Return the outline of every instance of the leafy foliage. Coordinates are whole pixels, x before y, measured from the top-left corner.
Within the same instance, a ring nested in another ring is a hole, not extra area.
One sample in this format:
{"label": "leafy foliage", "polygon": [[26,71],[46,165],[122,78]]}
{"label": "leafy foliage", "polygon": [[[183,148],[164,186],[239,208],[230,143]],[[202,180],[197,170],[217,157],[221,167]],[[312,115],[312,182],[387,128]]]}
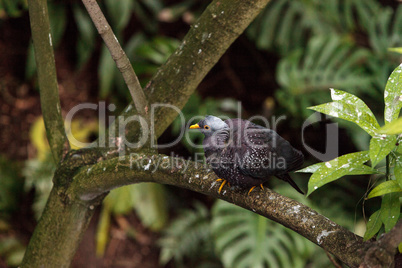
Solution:
{"label": "leafy foliage", "polygon": [[[318,188],[328,183],[346,175],[354,175],[371,174],[376,173],[368,166],[363,164],[369,160],[368,152],[358,152],[356,153],[348,154],[337,158],[333,160],[324,163],[320,163],[319,168],[314,171],[309,181],[308,188],[308,195]],[[297,171],[300,172],[311,172],[309,168]]]}
{"label": "leafy foliage", "polygon": [[[49,152],[49,146],[47,141],[45,128],[43,118],[39,117],[34,122],[30,130],[30,139],[37,152],[37,157],[26,161],[22,172],[25,178],[25,191],[35,190],[35,200],[33,204],[33,208],[36,219],[39,219],[45,206],[52,187],[52,178],[56,168],[56,166]],[[73,138],[81,142],[89,142],[88,138],[93,133],[97,133],[97,125],[93,122],[84,124],[78,120],[73,120],[70,125],[65,124],[69,134],[67,139],[71,140]],[[74,146],[74,143],[70,142],[72,144],[72,148],[77,149],[78,147]]]}
{"label": "leafy foliage", "polygon": [[[133,35],[124,48],[129,58],[133,63],[133,67],[140,80],[142,86],[146,85],[151,77],[156,71],[159,66],[163,64],[179,45],[179,41],[173,38],[161,37],[156,37],[152,39],[147,39],[144,34],[138,33],[140,34]],[[106,47],[102,47],[98,72],[100,77],[100,96],[105,97],[110,94],[112,89],[116,87],[121,94],[127,94],[127,99],[129,99],[129,95],[123,80],[117,68]]]}
{"label": "leafy foliage", "polygon": [[401,99],[402,93],[402,88],[399,83],[402,81],[402,67],[401,65],[395,69],[392,73],[388,79],[385,89],[384,94],[385,107],[384,114],[384,118],[385,122],[389,123],[395,120],[399,117],[400,111],[402,107],[402,103]]}
{"label": "leafy foliage", "polygon": [[[309,182],[309,195],[323,185],[346,175],[367,174],[379,173],[385,175],[385,181],[381,183],[368,194],[368,198],[382,196],[382,201],[380,210],[372,214],[367,225],[367,230],[364,238],[369,239],[379,232],[383,224],[386,233],[395,225],[400,217],[400,208],[399,193],[402,192],[401,183],[401,173],[400,165],[401,149],[395,135],[395,129],[399,129],[395,122],[399,122],[398,117],[402,106],[400,98],[401,92],[402,77],[399,75],[402,71],[402,65],[400,65],[391,74],[385,89],[384,99],[385,103],[385,109],[384,113],[385,121],[392,127],[386,127],[380,128],[378,123],[370,109],[358,98],[351,94],[337,90],[331,89],[331,95],[333,102],[311,107],[310,109],[336,117],[350,121],[355,123],[372,136],[369,151],[358,152],[341,156],[331,161],[324,163],[319,163],[301,170],[298,172],[306,172],[313,173]],[[380,169],[375,167],[386,157],[386,173],[384,174]],[[363,163],[371,159],[371,168]],[[387,133],[387,131],[394,134],[379,134],[382,133]],[[391,174],[391,167],[394,167]]]}
{"label": "leafy foliage", "polygon": [[154,231],[158,231],[162,229],[167,223],[168,213],[166,201],[168,198],[163,185],[152,183],[144,183],[137,185],[134,189],[134,208],[137,214],[140,218],[142,223],[147,227]]}
{"label": "leafy foliage", "polygon": [[278,81],[282,87],[288,89],[295,94],[302,94],[338,86],[344,87],[359,88],[367,87],[370,83],[369,79],[361,76],[363,70],[359,65],[368,55],[368,51],[364,49],[354,47],[352,42],[340,38],[336,36],[319,36],[310,39],[307,45],[306,52],[299,49],[292,52],[279,63],[278,70]]}
{"label": "leafy foliage", "polygon": [[[193,209],[183,210],[162,234],[160,244],[162,248],[161,263],[165,264],[172,259],[180,267],[184,265],[192,266],[196,263],[203,267],[222,267],[218,260],[226,267],[305,267],[309,264],[313,267],[325,267],[329,265],[329,260],[323,251],[317,250],[317,246],[301,237],[294,232],[278,224],[272,222],[254,213],[220,200],[217,200],[212,208],[212,213],[203,205],[196,203]],[[279,186],[276,190],[310,206],[314,207],[315,205],[288,188]],[[339,208],[333,206],[326,211],[336,219],[339,214]],[[212,263],[207,264],[212,266],[205,266],[208,258]],[[338,217],[341,221],[345,222],[344,217]],[[348,227],[354,224],[349,222]]]}
{"label": "leafy foliage", "polygon": [[[112,0],[107,0],[100,4],[110,25],[129,58],[134,64],[135,71],[141,79],[143,74],[145,77],[141,82],[142,86],[146,84],[158,66],[164,63],[170,54],[175,50],[179,43],[176,39],[156,35],[159,26],[158,15],[166,5],[160,0],[153,1],[143,0],[122,0],[117,2]],[[75,51],[77,60],[76,65],[77,69],[82,68],[91,58],[96,52],[97,44],[99,41],[98,35],[94,25],[82,4],[72,3],[71,8],[75,26],[78,32]],[[117,88],[117,92],[122,96],[129,100],[130,97],[120,74],[106,47],[102,45],[100,56],[98,72],[100,91],[100,97],[104,98],[110,95],[112,90]],[[61,4],[53,1],[49,1],[48,5],[52,34],[52,41],[54,46],[57,47],[62,39],[67,33],[67,24],[69,8],[65,4]],[[124,31],[128,26],[133,13],[142,25],[144,29],[131,36],[126,40],[123,35]],[[21,6],[19,2],[23,2],[22,11],[27,8],[26,1],[13,1],[5,0],[5,3],[11,2],[5,5],[5,10],[9,16],[20,16],[21,14],[15,6]],[[32,43],[28,50],[28,55],[26,65],[26,74],[30,79],[36,71],[36,68]],[[148,37],[150,33],[155,37]],[[0,11],[2,7],[0,4]]]}
{"label": "leafy foliage", "polygon": [[16,238],[11,236],[12,237],[6,237],[0,238],[0,255],[7,263],[10,267],[17,267],[21,262],[25,253],[25,247],[22,242]]}
{"label": "leafy foliage", "polygon": [[134,209],[141,220],[142,224],[154,231],[158,231],[166,225],[168,214],[167,206],[165,201],[167,198],[164,186],[162,185],[151,183],[144,183],[140,184],[129,185],[112,190],[104,200],[103,203],[102,210],[97,230],[96,237],[97,243],[96,247],[98,256],[102,256],[106,248],[108,240],[109,229],[112,216],[116,216],[128,214],[130,212]]}
{"label": "leafy foliage", "polygon": [[301,1],[279,0],[270,2],[264,10],[247,30],[248,35],[260,49],[274,51],[281,55],[278,66],[276,77],[280,87],[276,92],[276,96],[280,104],[288,109],[295,116],[307,116],[304,107],[314,105],[328,98],[322,91],[330,87],[337,88],[348,88],[352,93],[369,95],[373,101],[378,99],[388,76],[395,64],[399,63],[398,57],[387,49],[401,44],[402,28],[402,9],[400,5],[395,12],[389,7],[385,7],[374,0],[361,1],[357,0],[335,0],[323,1],[315,0]]}
{"label": "leafy foliage", "polygon": [[12,17],[17,17],[21,16],[23,12],[27,9],[28,5],[27,1],[25,0],[4,0],[0,1],[0,12],[1,14],[0,19],[5,19],[3,18],[7,16]]}
{"label": "leafy foliage", "polygon": [[300,237],[293,235],[289,229],[274,223],[263,217],[251,212],[223,201],[217,201],[213,209],[212,231],[215,237],[215,245],[225,267],[306,267],[306,257],[312,253],[313,249],[312,244],[308,241]]}
{"label": "leafy foliage", "polygon": [[32,205],[35,217],[38,221],[44,209],[52,187],[52,180],[56,167],[53,161],[50,152],[46,156],[44,161],[39,159],[32,159],[27,161],[23,170],[23,173],[25,177],[25,190],[27,191],[35,189],[35,199],[33,205]]}
{"label": "leafy foliage", "polygon": [[[366,23],[366,18],[381,10],[381,6],[375,1],[371,0],[366,1],[352,0],[331,0],[323,2],[318,0],[301,1],[280,0],[276,1],[272,1],[258,17],[249,28],[247,33],[256,43],[262,49],[277,49],[283,55],[287,54],[293,50],[304,46],[310,36],[331,35],[335,35],[344,36],[354,32],[362,23]],[[354,16],[355,12],[362,15],[364,18]]]}
{"label": "leafy foliage", "polygon": [[401,134],[402,132],[402,118],[398,118],[398,119],[392,121],[391,123],[387,124],[380,129],[379,133],[384,134],[392,135],[395,134]]}
{"label": "leafy foliage", "polygon": [[220,267],[215,254],[213,248],[210,224],[210,212],[205,206],[200,203],[194,203],[194,210],[184,210],[180,212],[178,217],[162,232],[162,237],[158,242],[162,249],[160,256],[160,262],[163,266],[173,259],[177,267],[186,267],[185,264],[191,264],[191,267]]}
{"label": "leafy foliage", "polygon": [[325,114],[326,114],[346,120],[356,123],[358,125],[368,133],[372,136],[374,136],[379,125],[371,110],[367,106],[364,102],[355,96],[351,94],[339,90],[331,89],[331,95],[333,102],[320,105],[313,107],[308,108]]}

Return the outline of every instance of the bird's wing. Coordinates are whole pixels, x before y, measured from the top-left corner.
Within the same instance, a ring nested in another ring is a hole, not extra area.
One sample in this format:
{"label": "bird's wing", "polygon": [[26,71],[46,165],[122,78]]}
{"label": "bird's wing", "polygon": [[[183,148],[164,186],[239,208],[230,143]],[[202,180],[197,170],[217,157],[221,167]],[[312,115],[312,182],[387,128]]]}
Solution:
{"label": "bird's wing", "polygon": [[240,171],[242,174],[258,178],[266,178],[272,175],[284,174],[298,168],[302,165],[304,158],[302,153],[291,146],[289,142],[281,137],[274,131],[251,123],[241,129],[242,133],[238,133],[241,137],[241,143],[236,145],[238,148],[236,158],[237,164]]}

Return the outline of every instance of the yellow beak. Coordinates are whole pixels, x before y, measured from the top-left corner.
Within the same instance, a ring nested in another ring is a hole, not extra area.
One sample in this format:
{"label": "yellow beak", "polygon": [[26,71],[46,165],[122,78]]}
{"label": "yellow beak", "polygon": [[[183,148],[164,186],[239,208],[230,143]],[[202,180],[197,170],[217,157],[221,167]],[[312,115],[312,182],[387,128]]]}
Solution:
{"label": "yellow beak", "polygon": [[193,124],[195,125],[192,125],[188,128],[193,129],[198,129],[201,127],[197,124]]}

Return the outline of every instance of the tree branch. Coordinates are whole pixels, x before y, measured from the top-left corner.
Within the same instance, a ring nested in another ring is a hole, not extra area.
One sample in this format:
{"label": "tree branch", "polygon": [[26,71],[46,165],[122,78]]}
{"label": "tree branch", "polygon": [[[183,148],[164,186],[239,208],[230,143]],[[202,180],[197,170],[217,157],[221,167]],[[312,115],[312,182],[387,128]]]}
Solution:
{"label": "tree branch", "polygon": [[101,10],[96,0],[82,0],[95,26],[102,38],[110,53],[118,68],[122,74],[126,84],[129,90],[138,114],[145,116],[147,113],[148,106],[146,98],[138,79],[132,66],[128,58],[119,43],[111,28]]}
{"label": "tree branch", "polygon": [[46,129],[47,137],[53,157],[56,163],[59,163],[63,156],[69,149],[69,145],[64,126],[64,122],[61,113],[60,98],[59,100],[57,77],[50,28],[47,5],[47,0],[28,0],[31,29],[38,75],[39,86],[40,90],[40,99],[42,112]]}
{"label": "tree branch", "polygon": [[128,156],[123,156],[101,162],[90,167],[82,168],[73,181],[66,194],[79,202],[87,202],[110,190],[127,184],[143,182],[153,182],[177,186],[225,200],[259,214],[283,225],[293,230],[334,255],[346,264],[352,267],[358,267],[362,259],[357,252],[364,244],[363,239],[326,218],[307,206],[267,189],[247,195],[246,190],[225,187],[221,194],[218,193],[219,183],[216,183],[217,176],[202,163],[161,155],[143,154],[132,154]]}
{"label": "tree branch", "polygon": [[48,216],[41,217],[39,224],[45,228],[36,228],[31,238],[24,257],[21,267],[27,267],[31,268],[40,267],[69,267],[84,232],[79,230],[86,230],[93,214],[95,206],[91,206],[82,202],[69,202],[66,198],[62,197],[62,191],[57,188],[53,188],[51,192],[43,214]]}
{"label": "tree branch", "polygon": [[387,233],[383,234],[383,236],[377,241],[369,244],[362,250],[363,254],[363,260],[360,266],[361,268],[378,267],[390,267],[394,262],[395,254],[399,244],[402,243],[402,220],[399,220],[397,224]]}
{"label": "tree branch", "polygon": [[[202,80],[210,70],[218,61],[227,49],[239,36],[267,4],[270,0],[216,0],[211,3],[194,24],[186,35],[178,49],[172,54],[164,65],[159,68],[157,72],[145,88],[144,91],[151,106],[151,122],[155,137],[159,137],[177,116],[178,113],[172,105],[180,109],[187,103],[188,99]],[[128,129],[128,134],[127,138],[131,141],[138,141],[142,135],[137,125],[131,124]],[[129,107],[121,115],[122,117],[133,115],[134,111]],[[117,129],[118,122],[114,122],[114,127]],[[152,104],[161,104],[165,104],[157,107]]]}
{"label": "tree branch", "polygon": [[149,129],[150,125],[148,110],[149,109],[147,100],[133,68],[128,58],[119,43],[111,28],[101,10],[96,0],[82,0],[82,1],[98,31],[102,38],[118,68],[122,75],[131,95],[135,107],[137,112],[145,120],[146,124],[142,121],[139,121],[143,130]]}

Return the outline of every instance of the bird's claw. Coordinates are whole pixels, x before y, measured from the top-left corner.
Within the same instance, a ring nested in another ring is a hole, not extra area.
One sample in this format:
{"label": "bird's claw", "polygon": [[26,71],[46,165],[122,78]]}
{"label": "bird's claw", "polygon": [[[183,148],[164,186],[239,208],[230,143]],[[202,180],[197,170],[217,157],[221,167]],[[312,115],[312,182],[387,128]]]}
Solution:
{"label": "bird's claw", "polygon": [[226,182],[228,181],[224,179],[219,178],[221,179],[215,180],[218,182],[222,181],[222,183],[219,188],[218,193],[220,194],[223,188],[223,186],[227,183],[230,187],[230,183]]}
{"label": "bird's claw", "polygon": [[[257,187],[258,186],[254,186],[249,190],[248,195],[252,192],[253,189]],[[263,184],[260,184],[261,189],[264,190]]]}

